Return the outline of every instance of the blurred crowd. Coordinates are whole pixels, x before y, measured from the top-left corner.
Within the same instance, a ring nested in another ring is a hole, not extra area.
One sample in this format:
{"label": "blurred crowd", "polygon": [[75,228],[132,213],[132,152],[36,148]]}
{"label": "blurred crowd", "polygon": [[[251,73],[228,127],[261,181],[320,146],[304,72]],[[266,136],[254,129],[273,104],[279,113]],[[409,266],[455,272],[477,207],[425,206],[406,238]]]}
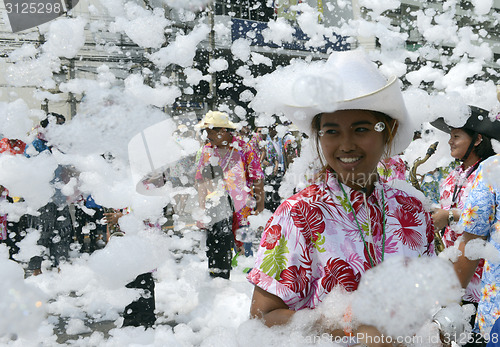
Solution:
{"label": "blurred crowd", "polygon": [[[280,189],[284,184],[287,172],[306,146],[312,145],[309,138],[293,124],[276,117],[270,126],[258,126],[233,122],[227,113],[210,110],[197,124],[179,123],[172,136],[179,142],[186,138],[195,139],[200,143],[196,154],[187,155],[164,169],[159,176],[147,178],[141,183],[158,187],[169,182],[171,198],[161,221],[143,221],[148,225],[167,231],[179,231],[179,226],[199,230],[204,233],[209,276],[229,279],[234,260],[238,255],[253,256],[264,231],[263,225],[256,228],[250,221],[250,216],[256,216],[265,211],[275,213],[288,196],[280,195]],[[59,164],[53,174],[52,185],[54,193],[50,201],[36,212],[10,218],[8,213],[0,213],[0,240],[9,248],[9,258],[22,264],[27,277],[60,268],[61,262],[71,262],[71,255],[77,253],[92,253],[105,247],[111,237],[125,236],[120,227],[120,218],[132,212],[129,208],[117,209],[105,207],[90,194],[74,191],[69,195],[64,193],[64,187],[72,181],[78,181],[79,173],[70,165]],[[402,152],[380,161],[376,167],[380,182],[406,181],[422,192],[433,203],[432,214],[436,254],[454,246],[464,231],[456,226],[465,210],[467,198],[471,191],[478,168],[484,160],[495,155],[491,140],[500,140],[500,129],[498,120],[481,128],[482,120],[489,115],[485,110],[470,105],[470,117],[462,128],[452,128],[441,118],[432,123],[436,130],[450,133],[450,154],[455,160],[424,174],[416,174],[416,167],[433,155],[432,147],[420,163],[407,163]],[[59,150],[45,138],[44,131],[48,126],[62,126],[67,121],[63,115],[50,113],[34,128],[35,138],[29,145],[18,139],[1,138],[0,143],[0,155],[32,157],[45,153],[52,155]],[[141,297],[125,308],[123,325],[154,326],[154,268],[151,272],[140,274],[126,287],[143,289],[150,295]],[[474,268],[472,279],[464,280],[467,291],[463,298],[464,302],[478,305],[482,296],[481,280],[485,261],[480,259]],[[306,186],[294,186],[292,194],[324,178],[325,171],[304,172],[298,169]],[[27,235],[36,235],[37,241],[29,259],[19,259],[20,246]],[[0,201],[4,204],[16,204],[23,201],[23,196],[12,196],[7,187],[0,185]],[[112,162],[112,154],[102,154],[103,158]],[[414,136],[414,141],[421,136],[418,131]]]}

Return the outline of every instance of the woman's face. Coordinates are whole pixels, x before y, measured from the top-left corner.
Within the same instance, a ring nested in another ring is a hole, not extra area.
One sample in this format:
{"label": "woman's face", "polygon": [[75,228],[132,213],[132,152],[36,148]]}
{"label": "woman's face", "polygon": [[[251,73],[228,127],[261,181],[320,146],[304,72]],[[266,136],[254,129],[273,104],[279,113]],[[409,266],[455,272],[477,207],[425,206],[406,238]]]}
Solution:
{"label": "woman's face", "polygon": [[230,142],[232,138],[231,134],[227,129],[223,128],[208,128],[204,130],[207,132],[207,137],[212,145],[219,147],[226,147]]}
{"label": "woman's face", "polygon": [[460,129],[452,129],[450,135],[450,139],[448,142],[450,146],[450,151],[451,156],[457,159],[462,159],[465,155],[472,140],[472,139],[464,130]]}
{"label": "woman's face", "polygon": [[354,189],[358,189],[371,184],[376,180],[376,167],[384,152],[385,146],[383,132],[378,132],[373,129],[378,120],[370,111],[360,110],[342,110],[331,113],[325,113],[321,116],[320,129],[323,134],[319,139],[323,154],[330,168],[336,172],[341,182]]}

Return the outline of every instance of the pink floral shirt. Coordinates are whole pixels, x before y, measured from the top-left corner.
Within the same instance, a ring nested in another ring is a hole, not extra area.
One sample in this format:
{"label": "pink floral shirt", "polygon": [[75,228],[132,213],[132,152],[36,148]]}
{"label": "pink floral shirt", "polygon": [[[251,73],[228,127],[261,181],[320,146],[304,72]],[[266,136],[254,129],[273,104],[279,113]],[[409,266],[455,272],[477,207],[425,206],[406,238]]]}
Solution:
{"label": "pink floral shirt", "polygon": [[264,178],[259,157],[251,146],[247,143],[240,139],[233,137],[229,150],[223,155],[215,148],[208,144],[203,147],[196,173],[196,180],[203,180],[202,169],[209,164],[218,165],[223,169],[225,186],[233,201],[235,213],[234,215],[235,221],[233,221],[234,227],[242,226],[246,226],[246,220],[252,209],[252,189],[254,181]]}
{"label": "pink floral shirt", "polygon": [[386,183],[396,179],[399,180],[406,180],[406,173],[407,169],[406,164],[400,156],[396,154],[396,156],[391,157],[381,161],[377,167],[377,171],[382,182]]}
{"label": "pink floral shirt", "polygon": [[[418,257],[424,255],[434,255],[433,236],[433,226],[430,214],[424,210],[421,201],[405,192],[379,183],[364,205],[363,193],[342,185],[351,203],[347,201],[337,179],[328,172],[325,181],[314,184],[283,202],[268,222],[262,237],[254,268],[247,277],[249,281],[266,291],[279,297],[292,309],[314,308],[335,286],[341,285],[349,292],[357,289],[362,274],[371,267],[367,249],[375,256],[376,264],[389,257],[397,256]],[[365,246],[350,206],[356,211],[356,217],[362,228],[367,247]],[[383,224],[385,214],[385,247],[383,247]],[[371,227],[373,237],[368,234],[368,222]]]}
{"label": "pink floral shirt", "polygon": [[[7,238],[7,215],[0,215],[0,240],[6,240]],[[3,196],[0,196],[0,203],[3,199],[4,200]]]}
{"label": "pink floral shirt", "polygon": [[[441,209],[450,210],[451,208],[456,209],[463,210],[475,177],[475,172],[470,171],[477,167],[477,163],[466,170],[465,171],[463,165],[461,165],[451,172],[444,181],[440,184],[440,201]],[[481,259],[476,271],[467,288],[463,299],[472,302],[479,302],[481,297],[481,280],[483,269],[484,259]],[[451,227],[447,225],[444,232],[443,240],[446,247],[452,247],[457,239],[462,235],[463,231],[456,227],[457,223],[452,223]],[[456,184],[463,187],[457,192],[454,202],[453,199]]]}

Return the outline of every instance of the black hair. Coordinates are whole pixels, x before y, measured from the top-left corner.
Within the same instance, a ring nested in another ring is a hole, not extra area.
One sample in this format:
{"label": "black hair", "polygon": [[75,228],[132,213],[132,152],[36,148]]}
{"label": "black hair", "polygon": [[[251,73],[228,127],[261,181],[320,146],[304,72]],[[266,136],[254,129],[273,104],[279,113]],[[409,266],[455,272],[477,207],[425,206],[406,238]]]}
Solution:
{"label": "black hair", "polygon": [[40,126],[41,124],[42,128],[46,128],[48,125],[50,116],[52,116],[56,118],[57,119],[56,123],[59,124],[64,124],[66,120],[66,118],[61,114],[60,114],[52,112],[48,113],[46,118],[41,121],[40,122]]}
{"label": "black hair", "polygon": [[[473,151],[481,160],[483,160],[487,158],[496,154],[492,146],[491,139],[488,135],[480,134],[482,138],[482,141],[476,146],[474,146]],[[462,130],[468,134],[473,140],[477,138],[477,132],[465,128],[461,128],[461,130]]]}

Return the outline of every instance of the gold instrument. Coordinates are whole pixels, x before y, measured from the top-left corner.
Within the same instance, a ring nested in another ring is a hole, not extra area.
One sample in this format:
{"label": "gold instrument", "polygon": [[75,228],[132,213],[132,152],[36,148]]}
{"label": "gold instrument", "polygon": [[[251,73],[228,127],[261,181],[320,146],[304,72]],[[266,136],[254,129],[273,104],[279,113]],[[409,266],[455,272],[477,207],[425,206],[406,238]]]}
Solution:
{"label": "gold instrument", "polygon": [[[417,168],[428,160],[435,152],[439,143],[440,142],[436,142],[431,144],[428,149],[426,155],[422,158],[417,158],[414,162],[409,174],[409,179],[412,185],[418,190],[422,191],[421,186],[417,178]],[[439,230],[434,230],[434,242],[435,246],[436,254],[438,254],[444,250],[445,248],[443,240]]]}
{"label": "gold instrument", "polygon": [[432,144],[431,144],[428,149],[426,155],[422,158],[417,158],[414,162],[412,167],[409,173],[409,179],[412,185],[417,189],[421,191],[421,187],[419,182],[417,178],[417,170],[418,166],[419,166],[427,161],[435,152],[439,143],[440,142],[436,142]]}

